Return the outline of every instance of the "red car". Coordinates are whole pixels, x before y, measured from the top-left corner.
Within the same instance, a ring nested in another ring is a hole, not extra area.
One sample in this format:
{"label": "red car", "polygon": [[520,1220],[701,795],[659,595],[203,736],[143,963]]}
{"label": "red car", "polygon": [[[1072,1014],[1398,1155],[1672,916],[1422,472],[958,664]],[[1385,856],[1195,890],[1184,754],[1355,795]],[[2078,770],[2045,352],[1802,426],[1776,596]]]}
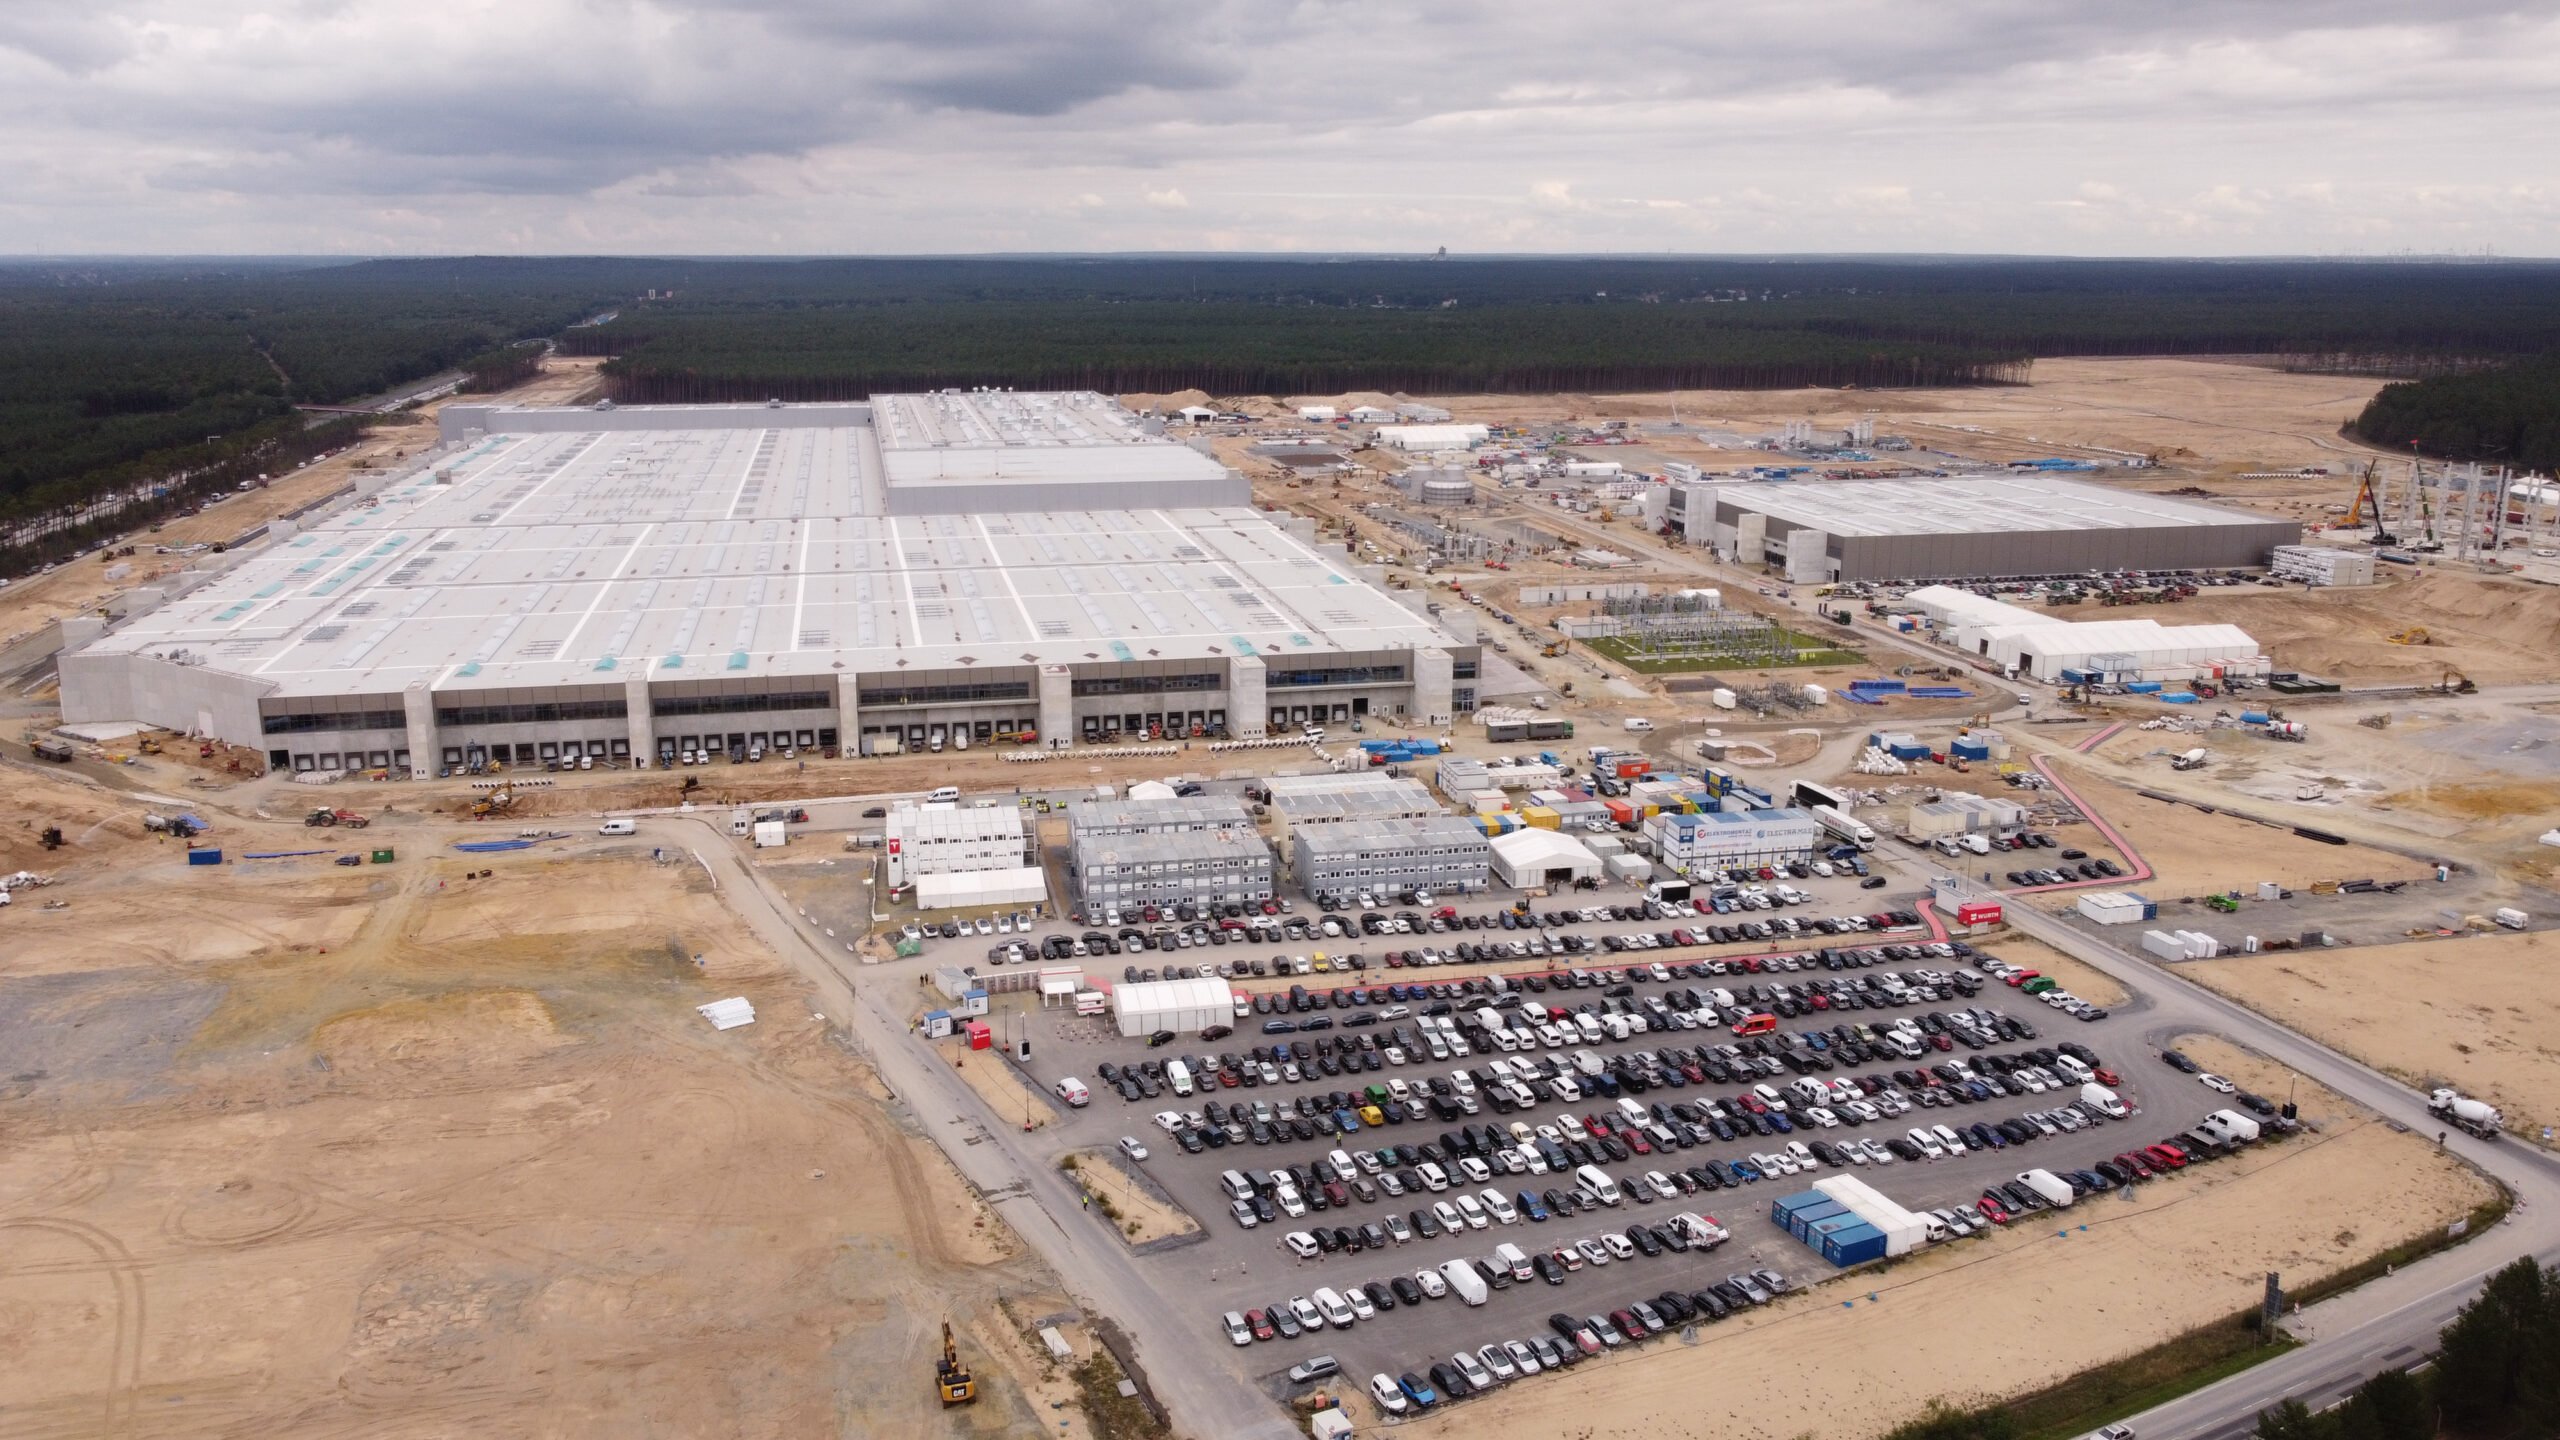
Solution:
{"label": "red car", "polygon": [[2159,1167],[2172,1170],[2185,1168],[2187,1161],[2183,1153],[2165,1144],[2147,1147],[2139,1153]]}
{"label": "red car", "polygon": [[2111,1087],[2119,1086],[2121,1082],[2117,1072],[2105,1067],[2098,1067],[2093,1073],[2098,1083]]}
{"label": "red car", "polygon": [[1650,1155],[1655,1148],[1641,1130],[1629,1126],[1621,1137],[1635,1155]]}
{"label": "red car", "polygon": [[1257,1341],[1267,1341],[1275,1338],[1275,1331],[1264,1310],[1254,1309],[1246,1312],[1246,1319],[1252,1334]]}
{"label": "red car", "polygon": [[2040,972],[2030,969],[2022,969],[2011,974],[2005,978],[2005,983],[2012,988],[2020,987],[2029,980],[2039,978]]}

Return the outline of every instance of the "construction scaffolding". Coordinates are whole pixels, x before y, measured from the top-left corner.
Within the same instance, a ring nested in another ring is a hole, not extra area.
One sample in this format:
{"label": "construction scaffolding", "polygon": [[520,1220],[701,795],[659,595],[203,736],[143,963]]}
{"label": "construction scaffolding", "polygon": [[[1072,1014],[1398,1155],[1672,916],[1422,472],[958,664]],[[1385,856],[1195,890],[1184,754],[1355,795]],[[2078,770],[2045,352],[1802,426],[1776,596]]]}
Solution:
{"label": "construction scaffolding", "polygon": [[1606,599],[1598,601],[1600,614],[1618,622],[1616,636],[1630,657],[1649,660],[1708,659],[1726,662],[1789,665],[1796,663],[1798,640],[1769,619],[1751,613],[1724,609],[1716,598],[1692,593]]}

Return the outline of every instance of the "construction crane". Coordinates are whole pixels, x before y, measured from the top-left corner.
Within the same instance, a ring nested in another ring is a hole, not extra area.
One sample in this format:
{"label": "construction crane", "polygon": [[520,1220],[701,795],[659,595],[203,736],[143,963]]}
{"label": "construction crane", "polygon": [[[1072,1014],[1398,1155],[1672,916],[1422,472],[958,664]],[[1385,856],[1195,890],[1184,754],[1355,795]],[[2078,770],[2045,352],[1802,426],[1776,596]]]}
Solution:
{"label": "construction crane", "polygon": [[2366,467],[2356,495],[2344,523],[2344,528],[2355,529],[2361,522],[2366,507],[2370,504],[2373,532],[2366,542],[2376,546],[2397,545],[2398,538],[2384,530],[2381,497],[2376,486],[2378,461],[2370,461]]}
{"label": "construction crane", "polygon": [[942,1326],[942,1353],[936,1368],[936,1387],[942,1404],[947,1407],[975,1402],[976,1394],[974,1379],[970,1371],[959,1359],[951,1325],[946,1318]]}

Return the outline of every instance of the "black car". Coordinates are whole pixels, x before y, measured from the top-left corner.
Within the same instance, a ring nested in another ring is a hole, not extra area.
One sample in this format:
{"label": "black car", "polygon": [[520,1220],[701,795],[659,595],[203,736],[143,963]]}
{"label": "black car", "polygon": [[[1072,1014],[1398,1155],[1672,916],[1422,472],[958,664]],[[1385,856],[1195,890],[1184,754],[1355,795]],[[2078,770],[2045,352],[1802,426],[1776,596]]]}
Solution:
{"label": "black car", "polygon": [[1394,1309],[1398,1303],[1396,1297],[1385,1282],[1371,1281],[1362,1287],[1362,1293],[1366,1295],[1375,1309],[1382,1312]]}

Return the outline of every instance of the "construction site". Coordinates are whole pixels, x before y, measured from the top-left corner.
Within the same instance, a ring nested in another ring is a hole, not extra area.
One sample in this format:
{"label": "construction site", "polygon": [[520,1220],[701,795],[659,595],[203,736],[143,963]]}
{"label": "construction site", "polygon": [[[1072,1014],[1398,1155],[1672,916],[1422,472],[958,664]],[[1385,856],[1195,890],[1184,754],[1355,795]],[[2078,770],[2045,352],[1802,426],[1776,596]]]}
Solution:
{"label": "construction site", "polygon": [[[936,970],[976,966],[988,938],[908,953],[881,843],[888,808],[945,788],[1022,816],[1050,880],[1041,925],[1064,914],[1068,804],[1144,784],[1234,799],[1243,787],[1372,766],[1360,739],[1549,767],[1557,790],[1601,743],[1666,771],[1785,804],[1797,783],[1873,829],[1872,896],[1832,876],[1843,911],[1908,903],[1988,955],[2059,979],[2249,1086],[2319,1106],[2316,1136],[2153,1188],[2083,1244],[2028,1227],[1891,1272],[1889,1305],[1812,1288],[1701,1343],[1631,1351],[1420,1426],[1501,1436],[1576,1428],[1793,1440],[1785,1415],[1817,1379],[1802,1338],[1920,1357],[1832,1417],[1842,1436],[1871,1436],[1950,1395],[2019,1395],[2254,1304],[2264,1273],[2355,1274],[2369,1255],[2436,1234],[2496,1194],[2465,1136],[2438,1147],[2421,1111],[2323,1066],[2331,1046],[2421,1093],[2436,1085],[2516,1117],[2500,1146],[2556,1124],[2536,998],[2560,906],[2560,581],[2535,483],[2376,460],[2335,435],[2373,383],[2201,361],[2038,361],[2034,384],[1996,391],[1433,397],[1502,459],[1404,449],[1300,408],[1390,414],[1412,397],[1119,396],[1138,417],[1199,405],[1213,458],[1244,479],[1258,514],[1188,520],[1361,592],[1354,619],[1448,657],[1452,713],[1392,699],[1335,720],[1330,737],[1258,700],[1253,740],[1104,729],[1073,689],[1049,698],[1068,745],[863,754],[859,743],[660,767],[657,733],[615,718],[593,768],[509,759],[374,780],[369,768],[271,766],[263,736],[64,724],[52,658],[63,618],[110,622],[148,567],[108,580],[95,559],[0,591],[0,1029],[16,1123],[0,1143],[11,1315],[0,1429],[13,1434],[511,1432],[1282,1435],[1326,1394],[1365,1426],[1364,1373],[1310,1387],[1284,1367],[1330,1347],[1230,1347],[1216,1313],[1320,1278],[1156,1175],[1215,1174],[1100,1091],[1095,1110],[1059,1098],[1059,1056],[1120,1039],[1063,1006],[1043,1014],[1031,967],[1004,967],[1030,1060],[903,1028],[937,1004]],[[2244,629],[2267,664],[2168,680],[2011,675],[1960,639],[2017,619],[1795,581],[1647,520],[1635,482],[1672,465],[2007,471],[2013,460],[2143,460],[2076,482],[2279,517],[2351,564],[2315,575],[2080,577],[2063,597],[1980,582],[2040,618]],[[350,493],[371,450],[210,508],[184,533],[238,537],[298,506]],[[2040,1343],[1983,1360],[1951,1335],[1966,1314],[2033,1317]],[[2154,911],[2127,932],[2091,920],[2083,898],[2131,891]],[[840,742],[877,711],[827,669]],[[1076,1166],[1010,1167],[1011,1147],[1071,1143]],[[1167,667],[1138,655],[1084,663],[1119,685]],[[1320,466],[1251,452],[1288,436],[1331,447]],[[2402,1268],[2408,1284],[2445,1285],[2462,1247]],[[581,376],[557,369],[511,400],[566,400]],[[2302,1329],[2402,1294],[2388,1276]],[[2004,905],[2006,917],[1959,936],[1958,901]],[[2212,940],[2169,960],[2142,933]],[[2213,1015],[2198,985],[2271,1018]],[[2099,1308],[2147,1286],[2144,1317]],[[2042,1014],[2037,997],[1989,987],[2005,1007]]]}

